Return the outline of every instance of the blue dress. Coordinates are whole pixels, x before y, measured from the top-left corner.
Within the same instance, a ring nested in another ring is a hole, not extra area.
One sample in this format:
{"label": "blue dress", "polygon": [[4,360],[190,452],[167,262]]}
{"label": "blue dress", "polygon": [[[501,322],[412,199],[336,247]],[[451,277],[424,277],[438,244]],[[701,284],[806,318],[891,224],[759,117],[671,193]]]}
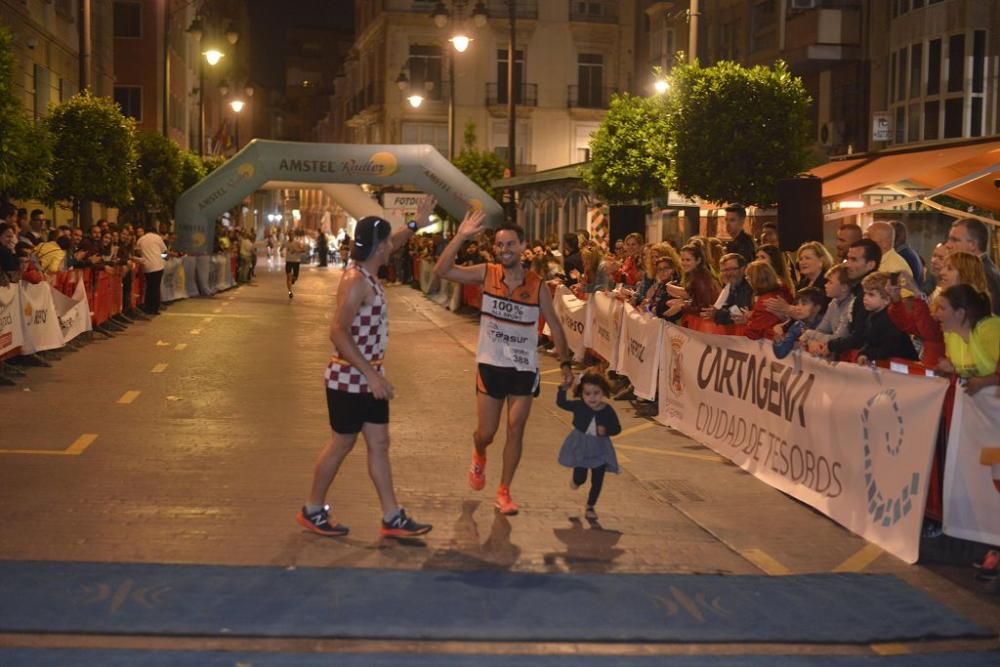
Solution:
{"label": "blue dress", "polygon": [[[573,413],[573,421],[574,427],[564,441],[558,455],[558,462],[564,466],[574,468],[579,467],[591,469],[605,465],[608,472],[619,473],[620,469],[610,436],[620,433],[621,427],[614,409],[607,404],[600,410],[592,410],[581,400],[568,400],[564,389],[560,388],[557,395],[557,406]],[[597,425],[604,427],[605,435],[598,435],[587,432],[592,430],[595,434]]]}

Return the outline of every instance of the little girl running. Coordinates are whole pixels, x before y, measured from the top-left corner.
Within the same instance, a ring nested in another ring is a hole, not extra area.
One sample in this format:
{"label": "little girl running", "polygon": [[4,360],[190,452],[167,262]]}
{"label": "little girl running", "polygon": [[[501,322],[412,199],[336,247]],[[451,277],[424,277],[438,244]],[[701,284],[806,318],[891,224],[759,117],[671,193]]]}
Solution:
{"label": "little girl running", "polygon": [[576,489],[586,481],[588,468],[591,472],[591,483],[585,515],[587,519],[597,519],[595,506],[601,491],[605,472],[619,473],[620,469],[610,437],[622,431],[616,412],[605,400],[611,395],[609,384],[604,375],[589,369],[580,379],[574,391],[574,396],[580,400],[568,400],[566,395],[567,385],[560,386],[557,395],[557,406],[573,413],[573,429],[564,442],[557,458],[561,465],[573,468],[571,488]]}

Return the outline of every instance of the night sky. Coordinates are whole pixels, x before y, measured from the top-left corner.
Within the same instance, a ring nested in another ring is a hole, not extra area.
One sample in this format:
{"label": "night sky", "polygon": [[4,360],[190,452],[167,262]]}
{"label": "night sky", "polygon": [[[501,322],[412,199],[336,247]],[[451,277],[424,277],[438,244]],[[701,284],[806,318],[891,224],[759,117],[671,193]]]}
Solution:
{"label": "night sky", "polygon": [[[251,66],[255,81],[268,88],[284,88],[284,63],[282,50],[285,30],[290,27],[326,27],[349,31],[353,31],[353,0],[246,0],[251,24],[251,37],[254,45]],[[274,45],[261,49],[260,45]]]}

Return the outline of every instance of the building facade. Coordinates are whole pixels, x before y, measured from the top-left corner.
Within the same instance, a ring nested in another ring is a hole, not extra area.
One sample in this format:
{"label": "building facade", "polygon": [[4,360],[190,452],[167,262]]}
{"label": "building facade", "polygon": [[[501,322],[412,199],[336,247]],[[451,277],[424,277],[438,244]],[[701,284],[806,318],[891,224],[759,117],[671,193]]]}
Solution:
{"label": "building facade", "polygon": [[[448,42],[453,27],[461,20],[471,29],[472,3],[445,3],[451,15],[447,27],[439,28],[429,17],[436,3],[423,0],[387,0],[377,3],[355,1],[356,41],[339,79],[323,127],[323,138],[354,143],[428,143],[447,156],[450,144],[457,154],[467,122],[476,125],[477,148],[493,151],[505,159],[509,156],[507,94],[509,21],[507,2],[500,0],[484,3],[490,13],[486,25],[469,31],[472,40],[466,51],[460,53]],[[605,113],[612,93],[634,89],[635,2],[630,1],[544,2],[521,0],[516,3],[516,38],[513,66],[516,110],[515,165],[518,174],[587,160],[589,139]],[[407,100],[414,93],[424,98],[419,107],[412,106]],[[455,120],[449,127],[449,109]]]}

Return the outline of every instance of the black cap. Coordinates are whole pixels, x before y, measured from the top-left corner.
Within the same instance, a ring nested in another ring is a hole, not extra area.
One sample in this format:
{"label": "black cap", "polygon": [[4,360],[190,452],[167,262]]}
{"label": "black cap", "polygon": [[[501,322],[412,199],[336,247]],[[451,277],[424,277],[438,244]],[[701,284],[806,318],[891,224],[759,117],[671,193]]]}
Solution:
{"label": "black cap", "polygon": [[368,216],[358,221],[355,227],[353,243],[350,258],[356,261],[364,261],[370,257],[372,252],[378,243],[389,237],[391,232],[391,225],[387,220],[374,216]]}

